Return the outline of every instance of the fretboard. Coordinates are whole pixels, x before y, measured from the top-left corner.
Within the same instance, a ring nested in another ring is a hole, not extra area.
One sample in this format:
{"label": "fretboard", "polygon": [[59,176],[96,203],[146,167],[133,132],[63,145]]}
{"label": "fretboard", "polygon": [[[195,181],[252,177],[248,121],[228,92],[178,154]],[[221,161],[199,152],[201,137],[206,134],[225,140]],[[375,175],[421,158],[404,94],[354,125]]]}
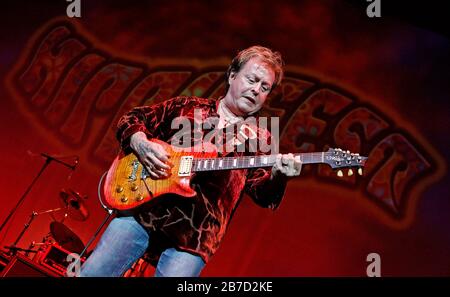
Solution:
{"label": "fretboard", "polygon": [[[239,169],[256,168],[265,167],[269,167],[273,166],[276,161],[276,155],[262,155],[258,156],[229,157],[206,158],[202,158],[194,159],[193,162],[192,171],[209,171],[220,170]],[[325,152],[314,152],[312,153],[304,153],[294,154],[294,156],[299,156],[303,164],[324,163],[324,156]]]}

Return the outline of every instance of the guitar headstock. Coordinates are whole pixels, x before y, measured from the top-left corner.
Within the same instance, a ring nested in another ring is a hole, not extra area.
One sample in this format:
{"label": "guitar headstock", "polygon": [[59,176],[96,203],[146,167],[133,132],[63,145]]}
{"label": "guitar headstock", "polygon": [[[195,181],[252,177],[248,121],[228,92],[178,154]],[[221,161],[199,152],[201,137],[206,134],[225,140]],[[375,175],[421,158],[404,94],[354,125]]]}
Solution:
{"label": "guitar headstock", "polygon": [[[344,151],[339,148],[331,148],[326,152],[324,154],[324,162],[334,169],[338,169],[349,168],[348,172],[348,176],[352,176],[353,172],[352,168],[357,168],[357,173],[362,176],[362,169],[365,165],[365,163],[368,158],[363,156],[361,156],[357,153],[352,153],[349,151]],[[344,176],[342,170],[338,170],[337,175],[340,177]]]}

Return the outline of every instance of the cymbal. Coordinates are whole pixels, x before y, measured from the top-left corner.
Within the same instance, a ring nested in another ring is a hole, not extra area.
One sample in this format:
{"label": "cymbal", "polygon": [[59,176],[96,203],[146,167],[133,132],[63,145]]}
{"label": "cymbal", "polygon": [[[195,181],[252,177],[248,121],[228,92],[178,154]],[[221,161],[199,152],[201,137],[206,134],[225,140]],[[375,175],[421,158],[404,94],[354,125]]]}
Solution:
{"label": "cymbal", "polygon": [[85,221],[89,216],[89,212],[83,200],[87,197],[82,197],[79,193],[71,189],[62,189],[60,193],[60,201],[63,207],[67,209],[67,213],[69,217],[75,220],[80,221]]}
{"label": "cymbal", "polygon": [[85,246],[79,237],[75,233],[62,223],[56,221],[52,221],[50,225],[50,230],[53,237],[58,244],[65,249],[71,252],[74,252],[79,254],[83,251]]}

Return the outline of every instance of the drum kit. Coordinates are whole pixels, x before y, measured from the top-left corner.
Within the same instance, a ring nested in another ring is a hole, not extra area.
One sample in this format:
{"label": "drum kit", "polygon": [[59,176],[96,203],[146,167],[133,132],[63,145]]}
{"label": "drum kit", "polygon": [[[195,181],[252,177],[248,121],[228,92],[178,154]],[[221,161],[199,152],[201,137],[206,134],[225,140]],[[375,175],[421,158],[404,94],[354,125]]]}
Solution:
{"label": "drum kit", "polygon": [[[7,254],[11,257],[18,253],[24,253],[24,256],[29,257],[30,253],[35,255],[30,259],[36,263],[46,266],[58,273],[64,274],[68,264],[66,259],[68,254],[75,253],[80,254],[84,252],[85,246],[83,242],[76,233],[64,224],[64,220],[68,218],[81,222],[87,220],[89,216],[89,212],[84,200],[88,198],[71,189],[62,189],[59,194],[59,201],[60,207],[53,209],[37,212],[33,211],[28,222],[26,223],[24,228],[12,246],[5,246],[9,251]],[[25,232],[29,227],[36,216],[43,214],[49,214],[53,220],[50,224],[49,229],[50,232],[39,242],[33,241],[27,249],[17,247],[16,245],[20,240]],[[53,214],[57,212],[64,212],[63,218],[58,221]],[[86,259],[82,257],[82,262]]]}

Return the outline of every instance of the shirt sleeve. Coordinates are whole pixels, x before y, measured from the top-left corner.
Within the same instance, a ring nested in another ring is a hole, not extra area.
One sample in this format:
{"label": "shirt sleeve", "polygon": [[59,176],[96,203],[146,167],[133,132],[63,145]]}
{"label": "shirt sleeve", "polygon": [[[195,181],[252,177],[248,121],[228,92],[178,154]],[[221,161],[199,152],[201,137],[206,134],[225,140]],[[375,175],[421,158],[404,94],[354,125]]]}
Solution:
{"label": "shirt sleeve", "polygon": [[130,137],[137,132],[144,132],[147,136],[147,138],[158,138],[159,134],[161,131],[161,125],[169,124],[172,118],[176,117],[176,111],[180,109],[183,104],[184,97],[176,97],[151,106],[136,107],[122,116],[118,121],[116,137],[120,143],[121,147],[124,151],[130,151]]}
{"label": "shirt sleeve", "polygon": [[[267,208],[274,210],[278,208],[281,202],[284,195],[287,183],[287,179],[281,178],[274,180],[270,179],[272,171],[270,167],[268,168],[264,168],[248,169],[245,187],[245,192],[249,195],[256,204],[262,207]],[[271,138],[271,134],[266,130],[263,137],[267,137]],[[255,155],[266,155],[269,153],[261,153],[259,150]]]}

